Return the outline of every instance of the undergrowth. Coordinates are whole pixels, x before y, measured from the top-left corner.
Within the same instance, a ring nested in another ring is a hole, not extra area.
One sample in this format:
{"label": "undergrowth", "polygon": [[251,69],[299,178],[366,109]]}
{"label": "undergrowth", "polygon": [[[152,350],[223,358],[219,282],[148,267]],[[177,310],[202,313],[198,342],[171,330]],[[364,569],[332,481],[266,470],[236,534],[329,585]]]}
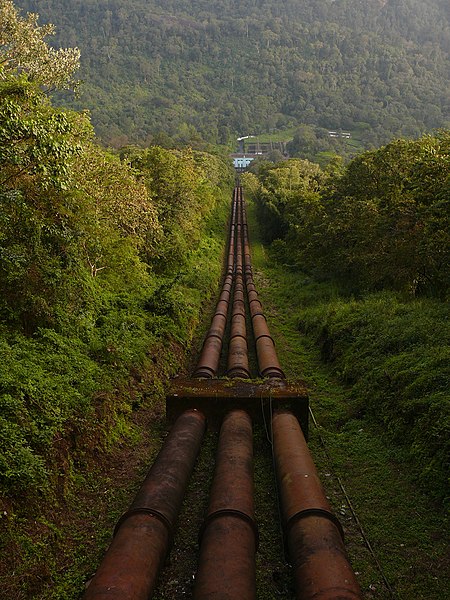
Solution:
{"label": "undergrowth", "polygon": [[[229,190],[217,190],[216,199],[199,224],[198,241],[184,258],[182,267],[177,273],[146,277],[147,285],[114,293],[105,291],[97,301],[98,307],[95,317],[69,324],[62,330],[40,327],[31,337],[4,327],[0,331],[2,366],[0,370],[0,398],[2,409],[0,419],[0,471],[2,475],[0,548],[5,557],[0,573],[3,591],[11,598],[79,598],[79,588],[72,589],[72,581],[86,581],[93,563],[105,549],[109,534],[100,528],[91,539],[84,539],[86,523],[78,523],[84,518],[92,522],[93,514],[83,516],[77,513],[96,510],[94,502],[88,509],[82,505],[92,500],[90,490],[102,485],[104,475],[98,471],[100,465],[121,449],[139,444],[144,437],[149,445],[159,439],[158,424],[163,415],[164,392],[168,379],[184,368],[186,354],[205,305],[216,290],[221,273],[224,231],[229,211]],[[140,412],[153,415],[145,432],[138,423]],[[119,514],[109,516],[105,507],[102,521],[109,530]],[[125,497],[115,510],[120,512],[130,499],[130,491],[124,490]],[[73,526],[67,521],[65,512],[72,516]]]}
{"label": "undergrowth", "polygon": [[433,498],[442,500],[448,497],[448,476],[450,449],[450,401],[449,394],[450,372],[450,328],[447,317],[448,308],[444,303],[430,300],[405,300],[390,291],[366,296],[360,300],[338,299],[301,310],[299,328],[316,339],[320,347],[322,358],[332,365],[334,373],[345,383],[351,385],[350,406],[352,414],[360,417],[366,413],[383,428],[384,435],[404,450],[405,458],[414,470],[419,483]]}

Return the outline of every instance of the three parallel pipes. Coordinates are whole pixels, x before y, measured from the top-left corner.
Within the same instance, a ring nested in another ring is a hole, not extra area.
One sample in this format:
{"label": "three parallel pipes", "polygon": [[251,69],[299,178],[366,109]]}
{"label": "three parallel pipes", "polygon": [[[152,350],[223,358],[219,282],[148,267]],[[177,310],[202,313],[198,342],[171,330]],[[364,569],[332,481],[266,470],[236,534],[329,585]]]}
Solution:
{"label": "three parallel pipes", "polygon": [[[178,514],[205,430],[205,418],[199,410],[187,410],[177,420],[131,507],[119,520],[112,543],[85,594],[84,600],[148,600],[153,592],[158,574],[169,551]],[[272,416],[274,462],[279,486],[284,528],[294,572],[297,600],[353,600],[361,598],[361,591],[346,556],[341,528],[327,501],[297,418],[289,411],[277,409]],[[256,600],[255,554],[258,544],[258,532],[254,517],[253,494],[253,439],[251,418],[245,411],[235,409],[226,414],[221,427],[215,472],[207,515],[200,533],[200,558],[193,600]],[[226,273],[218,303],[193,377],[212,378],[217,375],[230,310],[231,320],[227,372],[229,377],[250,377],[247,341],[245,291],[247,297],[257,354],[259,373],[262,377],[285,379],[253,280],[246,214],[241,187],[237,186],[234,191]]]}

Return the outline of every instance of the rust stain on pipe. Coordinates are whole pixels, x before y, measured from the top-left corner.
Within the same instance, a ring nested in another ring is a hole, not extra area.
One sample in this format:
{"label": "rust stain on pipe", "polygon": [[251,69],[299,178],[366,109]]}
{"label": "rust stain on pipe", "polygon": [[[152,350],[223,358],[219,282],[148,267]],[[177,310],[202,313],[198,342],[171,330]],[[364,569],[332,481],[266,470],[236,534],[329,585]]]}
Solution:
{"label": "rust stain on pipe", "polygon": [[354,600],[362,598],[360,588],[346,555],[342,537],[342,528],[332,512],[324,493],[316,470],[297,419],[292,413],[285,411],[277,411],[272,418],[275,463],[279,484],[284,524],[288,541],[290,556],[293,564],[296,589],[296,599],[301,600]]}
{"label": "rust stain on pipe", "polygon": [[200,411],[190,410],[182,414],[175,423],[166,441],[129,509],[119,520],[113,540],[100,566],[85,593],[84,600],[148,600],[155,587],[157,576],[163,564],[171,543],[172,533],[189,479],[199,450],[205,429],[205,417]]}
{"label": "rust stain on pipe", "polygon": [[257,529],[254,520],[253,487],[253,452],[251,419],[245,411],[235,409],[225,417],[222,425],[216,462],[216,467],[207,516],[201,534],[201,544],[199,565],[194,592],[194,600],[254,600],[256,596],[255,569],[255,555],[257,544]]}
{"label": "rust stain on pipe", "polygon": [[229,377],[250,378],[247,343],[246,339],[241,336],[236,336],[231,339],[229,344],[228,365],[227,373]]}

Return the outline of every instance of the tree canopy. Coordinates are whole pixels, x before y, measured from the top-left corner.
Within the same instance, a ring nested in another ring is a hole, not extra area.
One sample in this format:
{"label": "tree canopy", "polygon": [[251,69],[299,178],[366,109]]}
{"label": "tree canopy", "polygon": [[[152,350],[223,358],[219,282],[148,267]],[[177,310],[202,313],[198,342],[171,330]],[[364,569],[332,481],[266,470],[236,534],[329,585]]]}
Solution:
{"label": "tree canopy", "polygon": [[324,171],[310,161],[295,159],[277,164],[264,163],[258,167],[259,186],[253,181],[260,211],[263,231],[267,242],[276,242],[274,247],[285,259],[321,277],[334,279],[353,291],[396,289],[415,295],[422,294],[445,296],[448,292],[450,256],[449,223],[450,132],[443,131],[435,136],[428,135],[416,140],[397,140],[379,149],[367,152],[357,157],[344,170],[338,160],[330,163]]}
{"label": "tree canopy", "polygon": [[243,0],[238,3],[227,0],[136,0],[132,2],[121,0],[18,0],[23,9],[40,12],[42,20],[56,23],[58,29],[57,44],[81,47],[82,63],[80,75],[84,82],[82,96],[70,105],[91,110],[96,130],[106,142],[118,146],[131,142],[151,142],[160,131],[184,141],[200,136],[214,143],[225,143],[238,134],[254,134],[303,124],[325,130],[358,130],[366,147],[378,145],[400,135],[416,136],[448,123],[448,74],[450,70],[450,30],[447,0],[290,0]]}
{"label": "tree canopy", "polygon": [[69,88],[74,85],[73,76],[79,67],[80,52],[77,48],[59,49],[54,49],[46,42],[45,38],[55,33],[55,27],[50,24],[38,26],[38,14],[28,13],[26,17],[21,16],[11,0],[0,0],[0,78],[13,74],[26,73],[29,80],[51,88]]}

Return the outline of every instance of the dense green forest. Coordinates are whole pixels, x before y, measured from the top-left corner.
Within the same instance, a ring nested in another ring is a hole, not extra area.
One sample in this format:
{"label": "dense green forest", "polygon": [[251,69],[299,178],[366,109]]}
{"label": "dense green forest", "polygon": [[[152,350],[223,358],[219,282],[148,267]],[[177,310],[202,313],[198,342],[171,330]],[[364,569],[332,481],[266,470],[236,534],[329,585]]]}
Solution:
{"label": "dense green forest", "polygon": [[238,134],[251,134],[304,124],[329,129],[343,129],[357,132],[366,147],[384,143],[396,136],[416,136],[449,123],[450,24],[448,0],[287,0],[281,3],[274,0],[243,0],[239,3],[228,0],[20,0],[17,4],[25,10],[38,12],[43,20],[57,25],[56,45],[78,46],[82,52],[80,77],[84,80],[80,99],[67,101],[75,108],[91,110],[96,131],[106,143],[117,146],[132,142],[166,142],[171,136],[182,142],[198,143],[199,137],[214,143],[227,143]]}

